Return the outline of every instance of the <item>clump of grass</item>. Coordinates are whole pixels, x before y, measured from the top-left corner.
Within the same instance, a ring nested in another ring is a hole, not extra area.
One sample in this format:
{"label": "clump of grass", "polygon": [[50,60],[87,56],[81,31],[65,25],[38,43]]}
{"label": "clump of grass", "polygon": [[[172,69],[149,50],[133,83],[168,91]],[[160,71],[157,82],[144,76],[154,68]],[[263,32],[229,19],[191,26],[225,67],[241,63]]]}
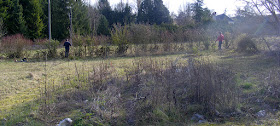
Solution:
{"label": "clump of grass", "polygon": [[241,88],[245,90],[248,90],[252,88],[253,86],[253,84],[251,83],[245,83],[241,85]]}

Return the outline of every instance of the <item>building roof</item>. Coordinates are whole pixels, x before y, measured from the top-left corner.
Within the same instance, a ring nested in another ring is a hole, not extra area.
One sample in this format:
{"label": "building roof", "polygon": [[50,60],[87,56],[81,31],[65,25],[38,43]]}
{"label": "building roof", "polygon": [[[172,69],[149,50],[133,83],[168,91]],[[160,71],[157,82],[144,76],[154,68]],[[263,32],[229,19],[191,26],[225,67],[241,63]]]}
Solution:
{"label": "building roof", "polygon": [[232,21],[233,23],[233,20],[231,18],[224,14],[220,14],[222,15],[217,15],[216,18],[216,20],[223,20]]}

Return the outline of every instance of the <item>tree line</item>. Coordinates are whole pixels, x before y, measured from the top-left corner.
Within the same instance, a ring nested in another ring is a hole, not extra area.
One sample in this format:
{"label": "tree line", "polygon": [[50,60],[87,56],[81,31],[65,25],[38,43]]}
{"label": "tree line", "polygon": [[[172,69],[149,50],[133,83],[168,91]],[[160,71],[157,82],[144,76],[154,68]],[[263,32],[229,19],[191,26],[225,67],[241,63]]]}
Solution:
{"label": "tree line", "polygon": [[[72,21],[73,33],[81,35],[110,35],[110,31],[114,24],[120,24],[122,25],[135,23],[155,25],[166,24],[173,24],[175,20],[171,18],[171,15],[169,11],[164,5],[162,0],[138,0],[137,11],[133,11],[132,7],[127,3],[120,2],[116,7],[112,8],[107,0],[99,0],[96,5],[90,5],[82,0],[51,0],[52,36],[53,39],[61,40],[70,36],[70,21],[69,16],[72,15]],[[21,34],[33,40],[43,38],[47,38],[48,34],[48,0],[0,0],[0,19],[2,26],[2,31],[5,31],[5,35]],[[198,0],[194,3],[188,5],[189,9],[181,11],[175,22],[180,22],[180,20],[191,20],[187,25],[198,26],[211,20],[211,15],[209,9],[203,7],[203,0]]]}

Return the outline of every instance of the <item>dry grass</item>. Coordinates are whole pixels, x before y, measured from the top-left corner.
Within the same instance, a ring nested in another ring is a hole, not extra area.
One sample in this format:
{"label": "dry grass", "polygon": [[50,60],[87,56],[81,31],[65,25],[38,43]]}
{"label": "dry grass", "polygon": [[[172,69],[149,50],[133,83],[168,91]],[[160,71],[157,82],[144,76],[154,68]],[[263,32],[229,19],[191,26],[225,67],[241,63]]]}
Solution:
{"label": "dry grass", "polygon": [[[19,63],[4,61],[0,61],[0,67],[3,72],[0,77],[0,89],[6,89],[1,91],[0,108],[1,118],[12,113],[13,106],[18,106],[42,97],[38,100],[47,101],[47,105],[40,101],[40,106],[35,108],[29,113],[21,118],[26,116],[38,119],[47,124],[53,124],[66,117],[71,117],[75,119],[76,123],[85,124],[110,124],[119,125],[129,123],[132,119],[134,124],[146,124],[154,120],[156,124],[175,124],[169,122],[183,121],[186,117],[179,114],[186,112],[195,112],[203,107],[190,106],[186,108],[182,107],[184,99],[180,96],[188,95],[176,88],[184,85],[178,81],[172,81],[174,77],[183,78],[187,81],[191,81],[195,82],[196,79],[185,78],[182,76],[188,73],[182,73],[177,76],[176,71],[185,71],[185,65],[189,64],[187,60],[189,56],[181,55],[168,55],[157,57],[119,58],[104,60],[96,60],[68,61],[60,60],[47,62],[45,67],[45,62],[39,62]],[[267,76],[266,72],[277,68],[273,59],[263,57],[260,55],[251,55],[246,56],[226,51],[220,51],[207,56],[202,56],[207,58],[206,62],[217,62],[217,67],[230,69],[234,71],[238,77],[237,83],[241,88],[247,86],[245,83],[249,83],[249,91],[244,89],[241,94],[241,104],[236,105],[239,108],[252,108],[251,104],[256,104],[250,100],[255,100],[259,96],[254,96],[260,89],[259,85],[265,82],[261,75]],[[193,96],[189,96],[189,99],[196,99],[196,103],[210,103],[206,106],[213,106],[213,101]],[[208,74],[203,72],[213,68],[202,65],[198,67],[203,71],[198,72],[207,78]],[[208,96],[210,92],[205,91],[201,88],[201,95]],[[209,79],[200,78],[201,85],[205,84]],[[178,61],[176,67],[172,67],[177,57],[182,57]],[[47,84],[47,96],[44,93],[44,85]],[[224,108],[217,104],[217,110],[222,111]],[[219,93],[217,94],[211,95],[214,99]],[[47,74],[47,83],[44,80]],[[222,79],[214,78],[213,81]],[[43,117],[46,113],[48,118]],[[215,76],[220,74],[209,74]],[[198,89],[194,85],[193,89]],[[223,73],[223,70],[217,73]],[[171,73],[175,70],[175,74]],[[208,53],[203,55],[209,55]]]}
{"label": "dry grass", "polygon": [[[62,87],[64,83],[68,80],[73,79],[77,76],[77,69],[79,74],[86,74],[90,72],[95,66],[101,62],[104,62],[103,60],[74,61],[58,60],[54,61],[42,62],[17,62],[2,60],[0,63],[1,74],[0,79],[0,118],[2,118],[9,113],[13,106],[29,102],[40,97],[44,91],[45,81],[47,82],[48,90],[52,90],[54,86],[54,88],[58,88]],[[123,58],[121,59],[116,59],[106,60],[106,62],[111,64],[115,66],[117,70],[121,72],[127,65],[131,65],[134,58]],[[177,56],[172,56],[168,58],[174,59]],[[165,57],[159,57],[160,60]]]}

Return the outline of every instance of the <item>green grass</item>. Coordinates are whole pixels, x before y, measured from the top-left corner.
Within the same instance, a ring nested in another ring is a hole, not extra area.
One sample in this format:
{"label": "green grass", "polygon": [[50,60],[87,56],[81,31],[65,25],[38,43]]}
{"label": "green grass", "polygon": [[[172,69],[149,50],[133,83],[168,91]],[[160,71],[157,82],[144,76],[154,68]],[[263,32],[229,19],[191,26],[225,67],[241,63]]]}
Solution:
{"label": "green grass", "polygon": [[[71,61],[63,60],[58,60],[43,62],[17,62],[5,60],[0,62],[1,75],[0,78],[0,119],[9,114],[13,106],[18,105],[32,101],[39,98],[43,93],[44,91],[45,81],[49,90],[50,90],[54,87],[55,88],[63,86],[63,80],[67,80],[68,77],[72,79],[79,74],[87,74],[92,71],[93,66],[100,64],[102,62],[106,63],[115,67],[119,73],[115,74],[122,76],[125,74],[124,70],[136,60],[142,57],[137,57],[135,58],[115,58],[104,60],[99,59],[95,60],[75,60]],[[170,56],[159,56],[154,58],[161,60],[170,59],[176,59],[176,57],[180,57],[182,55],[172,55]]]}
{"label": "green grass", "polygon": [[[47,90],[53,90],[53,88],[58,88],[62,87],[71,88],[71,86],[67,87],[68,83],[79,74],[85,76],[91,72],[94,66],[98,65],[101,63],[105,63],[112,66],[116,69],[117,73],[111,73],[116,76],[125,77],[125,70],[137,60],[153,58],[159,61],[164,61],[168,59],[175,61],[176,58],[180,57],[179,63],[183,63],[187,62],[184,58],[184,54],[179,54],[177,55],[167,55],[148,57],[130,57],[112,58],[104,60],[102,59],[69,60],[55,60],[44,62],[29,62],[25,63],[6,60],[0,60],[0,67],[1,71],[0,80],[0,119],[12,116],[13,120],[8,121],[6,125],[13,125],[20,122],[24,122],[28,125],[40,125],[40,121],[35,121],[32,115],[38,111],[39,106],[41,102],[37,100],[42,96],[44,96],[44,86],[47,85]],[[263,75],[274,69],[279,69],[274,60],[264,57],[259,54],[255,55],[247,55],[249,56],[234,53],[230,50],[228,51],[224,50],[213,53],[207,51],[205,52],[201,52],[202,57],[208,58],[206,61],[216,63],[223,67],[227,67],[233,70],[239,75],[243,76],[237,80],[244,93],[251,93],[258,90],[257,87],[264,82]],[[165,119],[167,116],[158,109],[154,111],[155,115],[160,115]],[[21,113],[14,117],[13,117],[16,113]],[[73,114],[78,113],[74,111]]]}

